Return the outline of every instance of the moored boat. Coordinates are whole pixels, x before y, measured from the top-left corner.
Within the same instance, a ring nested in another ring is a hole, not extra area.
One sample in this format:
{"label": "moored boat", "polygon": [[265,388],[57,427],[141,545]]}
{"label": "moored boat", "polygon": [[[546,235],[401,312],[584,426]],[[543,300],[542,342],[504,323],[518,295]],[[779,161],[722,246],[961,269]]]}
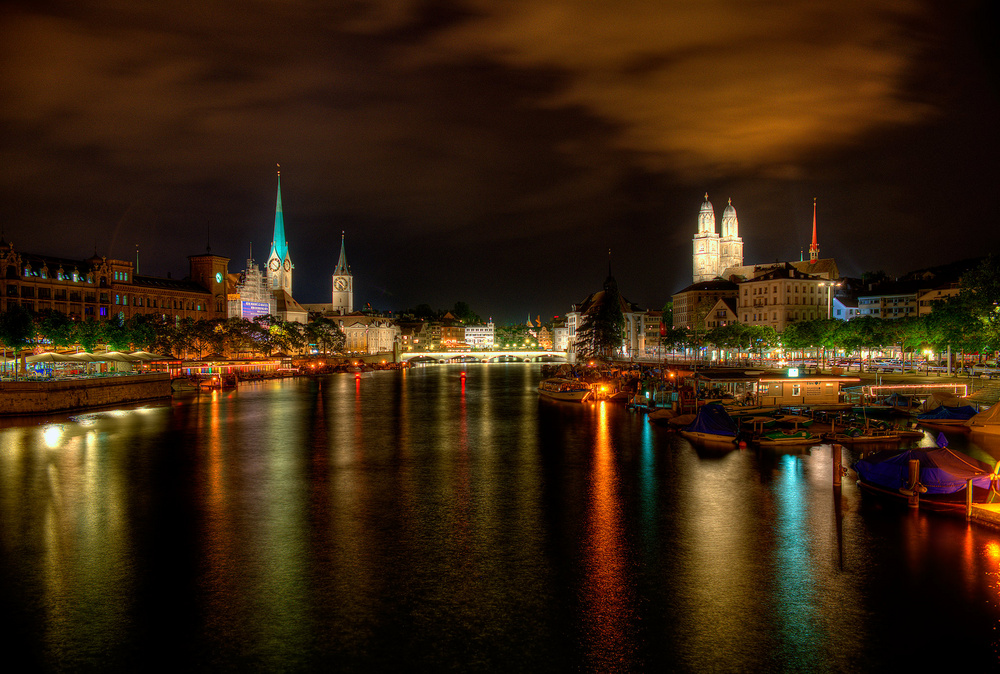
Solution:
{"label": "moored boat", "polygon": [[965,424],[972,433],[991,435],[1000,435],[1000,403],[996,403],[988,409],[977,414],[969,419]]}
{"label": "moored boat", "polygon": [[542,380],[539,384],[538,392],[541,396],[556,400],[574,402],[583,402],[590,398],[592,391],[591,386],[585,382],[573,379],[559,378],[550,378]]}
{"label": "moored boat", "polygon": [[[863,491],[904,503],[915,494],[919,494],[919,506],[933,510],[962,510],[966,509],[967,489],[971,479],[973,488],[972,503],[985,503],[995,492],[995,471],[987,464],[945,447],[930,449],[915,448],[911,449],[880,451],[851,465],[858,475],[858,485]],[[909,463],[912,459],[920,462],[917,484],[910,484]]]}
{"label": "moored boat", "polygon": [[699,408],[694,420],[680,430],[680,434],[690,441],[704,444],[734,446],[739,428],[722,404],[710,403]]}
{"label": "moored boat", "polygon": [[824,434],[824,439],[831,442],[841,444],[882,443],[897,443],[901,441],[902,437],[898,431],[890,429],[867,427],[851,427],[840,433],[832,433]]}
{"label": "moored boat", "polygon": [[763,446],[807,445],[822,442],[820,437],[806,430],[788,431],[776,430],[761,434],[755,441],[758,445]]}
{"label": "moored boat", "polygon": [[929,412],[917,416],[916,418],[919,423],[934,428],[949,428],[966,430],[966,422],[976,415],[976,410],[971,406],[952,407],[941,405]]}

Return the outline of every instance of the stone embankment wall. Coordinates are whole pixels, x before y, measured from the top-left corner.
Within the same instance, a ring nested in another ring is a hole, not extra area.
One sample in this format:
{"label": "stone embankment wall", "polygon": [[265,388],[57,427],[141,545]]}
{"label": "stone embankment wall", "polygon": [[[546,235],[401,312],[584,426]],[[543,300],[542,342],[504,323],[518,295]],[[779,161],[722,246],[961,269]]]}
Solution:
{"label": "stone embankment wall", "polygon": [[165,373],[129,376],[120,376],[64,381],[14,381],[0,382],[0,415],[18,415],[41,414],[87,408],[108,406],[167,397],[171,396],[171,385],[169,375]]}

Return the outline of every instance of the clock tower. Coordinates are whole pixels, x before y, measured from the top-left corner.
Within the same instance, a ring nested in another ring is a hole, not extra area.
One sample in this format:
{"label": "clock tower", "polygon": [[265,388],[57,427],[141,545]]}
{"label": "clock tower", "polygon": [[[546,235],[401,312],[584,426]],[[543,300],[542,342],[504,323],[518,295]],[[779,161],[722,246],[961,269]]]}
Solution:
{"label": "clock tower", "polygon": [[341,250],[339,260],[332,277],[332,310],[343,316],[353,311],[353,276],[347,263],[344,240],[344,233],[342,232]]}
{"label": "clock tower", "polygon": [[274,232],[270,254],[268,258],[266,270],[268,285],[271,290],[283,290],[292,296],[292,271],[294,267],[290,258],[287,241],[285,235],[280,187],[280,166],[279,164]]}

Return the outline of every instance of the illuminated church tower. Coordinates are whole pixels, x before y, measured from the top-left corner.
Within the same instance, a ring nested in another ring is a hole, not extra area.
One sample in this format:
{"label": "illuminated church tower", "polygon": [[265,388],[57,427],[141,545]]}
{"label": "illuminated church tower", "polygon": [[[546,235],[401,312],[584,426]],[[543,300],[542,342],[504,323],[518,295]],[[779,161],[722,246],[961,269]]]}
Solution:
{"label": "illuminated church tower", "polygon": [[722,217],[722,234],[720,242],[720,252],[716,276],[721,275],[728,267],[739,267],[743,265],[743,242],[738,233],[738,218],[730,199]]}
{"label": "illuminated church tower", "polygon": [[698,219],[698,230],[693,239],[693,282],[697,283],[714,279],[719,273],[720,238],[716,228],[714,209],[706,194]]}
{"label": "illuminated church tower", "polygon": [[346,254],[344,240],[344,234],[342,231],[342,242],[339,260],[332,277],[332,310],[342,315],[350,314],[353,310],[353,277],[346,261]]}
{"label": "illuminated church tower", "polygon": [[812,241],[809,247],[809,256],[811,264],[815,264],[819,257],[819,248],[817,236],[816,211],[816,199],[814,196],[814,207],[812,231]]}
{"label": "illuminated church tower", "polygon": [[280,164],[278,174],[276,209],[273,240],[267,264],[267,278],[269,288],[273,290],[283,290],[292,296],[292,271],[294,267],[290,258],[284,227],[280,187]]}

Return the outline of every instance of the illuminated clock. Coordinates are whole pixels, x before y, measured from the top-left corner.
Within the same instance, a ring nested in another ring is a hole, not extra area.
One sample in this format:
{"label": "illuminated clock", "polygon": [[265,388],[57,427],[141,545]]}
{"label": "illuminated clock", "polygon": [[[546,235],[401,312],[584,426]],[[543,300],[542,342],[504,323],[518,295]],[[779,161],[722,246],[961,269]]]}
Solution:
{"label": "illuminated clock", "polygon": [[287,258],[284,262],[284,267],[285,271],[290,271],[291,267],[291,263]]}
{"label": "illuminated clock", "polygon": [[215,279],[217,283],[221,283],[222,281],[222,276],[221,272],[217,272],[215,276]]}
{"label": "illuminated clock", "polygon": [[280,267],[280,261],[276,258],[275,258],[271,260],[269,264],[269,268],[273,271],[278,271]]}
{"label": "illuminated clock", "polygon": [[347,286],[347,280],[342,277],[337,277],[334,281],[334,289],[341,291],[346,290]]}

